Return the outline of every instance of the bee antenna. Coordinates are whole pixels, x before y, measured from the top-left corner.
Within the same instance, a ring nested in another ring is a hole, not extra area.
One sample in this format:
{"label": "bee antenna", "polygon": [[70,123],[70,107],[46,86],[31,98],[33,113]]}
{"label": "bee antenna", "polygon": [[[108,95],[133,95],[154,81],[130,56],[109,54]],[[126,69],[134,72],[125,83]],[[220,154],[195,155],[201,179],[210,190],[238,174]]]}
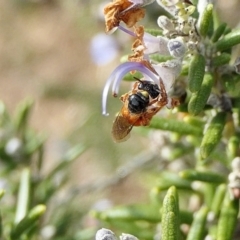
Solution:
{"label": "bee antenna", "polygon": [[133,77],[134,79],[140,82],[141,82],[143,81],[138,78],[134,76]]}

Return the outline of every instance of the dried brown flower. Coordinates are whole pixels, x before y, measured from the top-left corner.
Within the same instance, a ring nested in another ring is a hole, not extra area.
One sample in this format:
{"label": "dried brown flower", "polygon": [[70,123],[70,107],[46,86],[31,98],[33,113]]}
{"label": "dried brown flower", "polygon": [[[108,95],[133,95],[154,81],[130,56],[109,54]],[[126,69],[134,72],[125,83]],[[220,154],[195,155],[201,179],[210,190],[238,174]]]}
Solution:
{"label": "dried brown flower", "polygon": [[134,53],[130,55],[129,54],[128,60],[130,61],[141,62],[143,59],[145,47],[143,39],[144,33],[144,28],[143,26],[139,26],[134,28],[134,33],[136,34],[137,38],[133,43],[132,46],[132,50]]}
{"label": "dried brown flower", "polygon": [[105,20],[106,26],[106,32],[109,32],[119,26],[120,22],[122,21],[130,28],[132,27],[140,20],[145,16],[145,10],[142,8],[138,6],[130,8],[133,4],[133,3],[127,0],[114,0],[114,1],[108,4],[104,9]]}

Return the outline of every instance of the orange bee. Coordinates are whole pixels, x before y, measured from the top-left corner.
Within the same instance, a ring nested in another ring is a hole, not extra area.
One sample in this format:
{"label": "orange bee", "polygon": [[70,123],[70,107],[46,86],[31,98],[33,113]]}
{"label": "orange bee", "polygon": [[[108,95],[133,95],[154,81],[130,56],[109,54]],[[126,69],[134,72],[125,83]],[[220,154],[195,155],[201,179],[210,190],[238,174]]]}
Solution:
{"label": "orange bee", "polygon": [[[135,82],[131,91],[121,96],[121,100],[123,103],[123,107],[117,115],[112,127],[112,135],[115,142],[122,142],[127,140],[130,136],[130,132],[134,126],[145,126],[149,125],[152,118],[162,107],[168,104],[168,96],[165,89],[162,79],[160,79],[159,85],[145,80],[141,80],[136,78],[137,82]],[[177,105],[175,101],[175,106]]]}

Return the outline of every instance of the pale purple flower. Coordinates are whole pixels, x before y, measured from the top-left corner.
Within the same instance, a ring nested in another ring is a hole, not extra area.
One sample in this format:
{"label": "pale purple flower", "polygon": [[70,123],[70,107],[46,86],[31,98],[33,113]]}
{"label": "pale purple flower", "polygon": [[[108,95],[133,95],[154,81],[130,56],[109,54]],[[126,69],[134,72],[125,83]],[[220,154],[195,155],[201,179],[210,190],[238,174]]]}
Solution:
{"label": "pale purple flower", "polygon": [[171,89],[176,79],[180,74],[182,66],[182,62],[181,59],[175,59],[171,60],[157,64],[154,64],[152,65],[159,76],[163,81],[165,88],[166,92],[168,93]]}
{"label": "pale purple flower", "polygon": [[118,55],[119,51],[119,46],[116,40],[113,36],[104,34],[103,33],[99,33],[92,38],[90,46],[90,51],[93,62],[97,65],[104,65],[109,63],[110,62]]}
{"label": "pale purple flower", "polygon": [[145,32],[143,38],[146,49],[144,51],[145,54],[149,54],[158,53],[162,55],[165,55],[170,56],[169,50],[168,48],[168,44],[169,40],[167,38],[160,36],[156,37],[150,34]]}
{"label": "pale purple flower", "polygon": [[130,0],[128,1],[133,3],[133,4],[122,12],[122,13],[134,8],[138,8],[143,7],[147,5],[151,4],[156,0]]}
{"label": "pale purple flower", "polygon": [[[170,56],[170,51],[169,53],[168,45],[169,39],[161,36],[157,36],[157,37],[145,32],[144,33],[143,38],[144,44],[146,48],[144,51],[144,54],[149,54],[158,53],[162,55]],[[137,37],[137,35],[133,32],[127,29],[121,25],[119,25],[118,28],[119,29],[128,34],[134,37]]]}
{"label": "pale purple flower", "polygon": [[109,90],[111,85],[112,85],[112,95],[116,97],[118,94],[120,84],[123,78],[127,73],[131,71],[136,70],[142,73],[148,77],[157,84],[159,84],[159,76],[158,76],[151,71],[145,66],[142,63],[138,62],[125,62],[117,67],[112,73],[108,79],[106,83],[103,91],[102,100],[102,114],[107,116],[108,115],[107,110],[107,99]]}
{"label": "pale purple flower", "polygon": [[108,79],[106,83],[103,91],[102,100],[102,114],[106,116],[108,115],[107,110],[107,102],[108,94],[111,84],[112,86],[112,96],[117,97],[119,91],[119,87],[121,82],[123,78],[127,73],[131,71],[136,70],[140,72],[144,75],[144,79],[149,81],[153,81],[157,84],[159,84],[159,79],[161,78],[165,86],[166,92],[170,91],[176,79],[179,75],[181,71],[182,63],[181,59],[168,60],[170,61],[157,64],[152,64],[152,66],[156,71],[159,74],[157,75],[141,63],[139,62],[126,62],[118,66],[112,73]]}

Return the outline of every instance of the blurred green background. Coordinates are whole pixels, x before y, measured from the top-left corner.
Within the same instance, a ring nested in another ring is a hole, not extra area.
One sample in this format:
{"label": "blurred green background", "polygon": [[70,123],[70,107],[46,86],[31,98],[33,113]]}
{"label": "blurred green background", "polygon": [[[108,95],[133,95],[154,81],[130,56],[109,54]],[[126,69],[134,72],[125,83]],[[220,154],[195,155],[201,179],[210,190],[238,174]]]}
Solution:
{"label": "blurred green background", "polygon": [[[128,177],[127,181],[117,181],[122,178],[115,174],[117,168],[132,161],[141,163],[141,159],[155,159],[155,167],[159,159],[149,156],[154,140],[149,141],[142,130],[134,129],[130,140],[120,144],[113,143],[111,136],[111,128],[115,113],[119,111],[121,107],[120,101],[110,97],[109,106],[110,116],[106,118],[101,115],[101,98],[102,90],[106,80],[115,67],[119,64],[119,60],[122,54],[130,52],[130,41],[116,34],[116,38],[118,49],[117,54],[112,60],[105,64],[96,64],[91,57],[90,43],[96,34],[103,33],[105,27],[101,17],[101,3],[104,1],[90,0],[0,0],[0,98],[12,113],[20,101],[29,97],[34,100],[34,110],[31,116],[31,125],[38,132],[48,134],[46,145],[44,161],[44,170],[47,172],[70,146],[79,143],[83,144],[88,148],[74,163],[69,174],[69,188],[83,194],[77,194],[77,198],[81,207],[91,208],[98,200],[107,198],[115,204],[124,203],[131,203],[148,199],[148,184],[149,176],[137,170]],[[232,0],[227,2],[222,0],[216,3],[222,19],[233,28],[239,19],[240,2]],[[149,13],[146,26],[156,26],[155,21],[159,13],[153,7],[147,9]],[[123,83],[122,94],[128,89],[130,83]],[[86,220],[85,227],[96,224]],[[103,184],[96,185],[103,180]],[[64,195],[70,191],[65,190]],[[108,178],[112,181],[107,183]]]}

